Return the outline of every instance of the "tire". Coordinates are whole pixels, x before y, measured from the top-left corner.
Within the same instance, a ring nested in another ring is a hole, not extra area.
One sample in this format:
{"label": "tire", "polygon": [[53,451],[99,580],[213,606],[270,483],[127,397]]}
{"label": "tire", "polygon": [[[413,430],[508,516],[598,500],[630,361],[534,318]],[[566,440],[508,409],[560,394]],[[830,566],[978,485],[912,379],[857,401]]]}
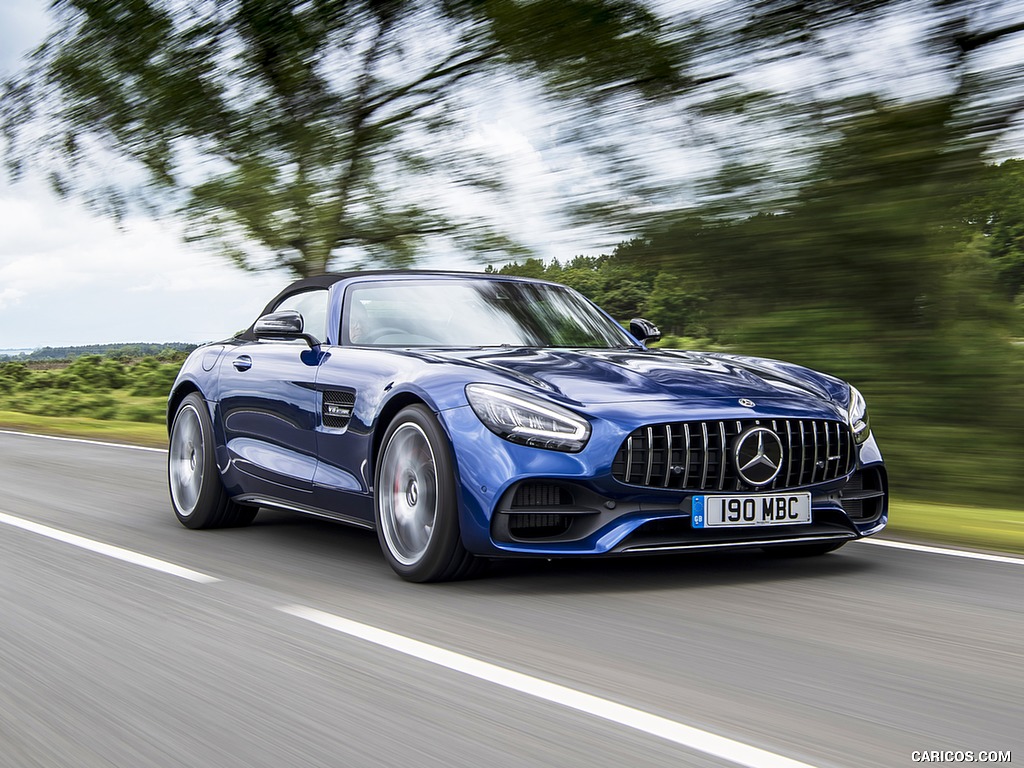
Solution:
{"label": "tire", "polygon": [[212,421],[205,401],[199,393],[193,392],[186,396],[179,405],[172,423],[168,453],[168,484],[171,501],[175,514],[181,524],[192,529],[245,526],[252,522],[258,510],[252,507],[244,507],[233,502],[224,488],[215,459]]}
{"label": "tire", "polygon": [[767,554],[777,557],[807,557],[820,556],[839,549],[847,543],[847,540],[836,542],[822,542],[765,547],[764,550]]}
{"label": "tire", "polygon": [[413,582],[434,582],[466,578],[478,571],[481,561],[466,550],[462,543],[452,458],[447,438],[434,415],[424,405],[412,405],[399,412],[386,431],[375,470],[374,495],[375,520],[378,539],[385,559],[400,577]]}

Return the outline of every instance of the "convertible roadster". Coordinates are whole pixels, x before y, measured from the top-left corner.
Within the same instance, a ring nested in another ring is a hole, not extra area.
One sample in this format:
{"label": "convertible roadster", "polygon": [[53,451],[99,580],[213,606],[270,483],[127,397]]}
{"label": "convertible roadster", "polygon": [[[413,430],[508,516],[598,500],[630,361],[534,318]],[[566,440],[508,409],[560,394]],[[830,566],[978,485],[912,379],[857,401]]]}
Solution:
{"label": "convertible roadster", "polygon": [[465,578],[488,558],[608,556],[759,546],[784,555],[822,554],[881,530],[887,523],[887,476],[861,393],[837,378],[784,362],[732,355],[647,348],[659,330],[645,320],[632,320],[628,331],[579,293],[554,283],[489,274],[419,272],[364,272],[304,278],[276,296],[249,329],[228,340],[199,347],[185,361],[170,394],[168,476],[173,512],[190,529],[250,524],[260,507],[284,509],[375,529],[385,558],[400,577],[419,582]]}

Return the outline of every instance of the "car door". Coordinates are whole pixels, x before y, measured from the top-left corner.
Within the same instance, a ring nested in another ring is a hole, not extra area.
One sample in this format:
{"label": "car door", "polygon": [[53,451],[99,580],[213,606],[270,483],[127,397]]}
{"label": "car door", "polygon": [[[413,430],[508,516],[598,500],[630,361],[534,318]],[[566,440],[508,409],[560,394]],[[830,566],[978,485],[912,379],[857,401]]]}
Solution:
{"label": "car door", "polygon": [[[228,347],[220,361],[220,394],[219,413],[224,432],[227,457],[242,485],[241,492],[306,502],[310,493],[317,462],[316,430],[319,422],[319,398],[315,389],[316,373],[322,354],[302,340],[258,339]],[[322,339],[327,309],[327,290],[315,289],[284,297],[272,311],[294,309],[303,314],[305,332]]]}
{"label": "car door", "polygon": [[[319,367],[316,384],[322,409],[320,426],[317,434],[319,460],[314,480],[314,492],[317,506],[333,516],[352,522],[368,522],[372,520],[372,490],[374,469],[370,462],[374,417],[399,373],[399,359],[389,352],[348,345],[334,345],[329,348]],[[342,326],[338,338],[348,340],[354,338],[351,300],[346,299]]]}

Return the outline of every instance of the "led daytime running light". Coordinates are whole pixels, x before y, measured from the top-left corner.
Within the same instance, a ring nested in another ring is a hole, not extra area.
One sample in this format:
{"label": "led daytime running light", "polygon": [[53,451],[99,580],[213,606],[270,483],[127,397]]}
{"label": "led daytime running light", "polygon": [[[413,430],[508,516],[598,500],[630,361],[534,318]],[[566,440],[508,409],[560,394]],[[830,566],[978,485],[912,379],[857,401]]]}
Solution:
{"label": "led daytime running light", "polygon": [[590,425],[585,419],[569,410],[517,391],[501,387],[479,384],[469,384],[466,389],[468,400],[475,413],[489,429],[505,439],[529,446],[569,452],[581,451],[590,436]]}
{"label": "led daytime running light", "polygon": [[856,388],[850,385],[850,396],[848,414],[849,421],[854,437],[855,442],[858,444],[865,442],[870,434],[870,420],[868,416],[866,402],[863,396]]}

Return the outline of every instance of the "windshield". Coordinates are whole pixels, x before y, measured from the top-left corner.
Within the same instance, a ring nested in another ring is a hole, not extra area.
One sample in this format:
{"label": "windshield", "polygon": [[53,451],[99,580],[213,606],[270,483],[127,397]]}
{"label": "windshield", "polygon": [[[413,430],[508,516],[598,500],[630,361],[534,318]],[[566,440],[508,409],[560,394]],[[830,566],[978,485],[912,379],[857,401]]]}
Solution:
{"label": "windshield", "polygon": [[346,343],[359,346],[476,347],[504,346],[531,347],[612,348],[636,345],[623,330],[577,293],[557,285],[495,280],[445,279],[425,281],[400,281],[358,284],[349,289],[343,320],[343,337]]}

